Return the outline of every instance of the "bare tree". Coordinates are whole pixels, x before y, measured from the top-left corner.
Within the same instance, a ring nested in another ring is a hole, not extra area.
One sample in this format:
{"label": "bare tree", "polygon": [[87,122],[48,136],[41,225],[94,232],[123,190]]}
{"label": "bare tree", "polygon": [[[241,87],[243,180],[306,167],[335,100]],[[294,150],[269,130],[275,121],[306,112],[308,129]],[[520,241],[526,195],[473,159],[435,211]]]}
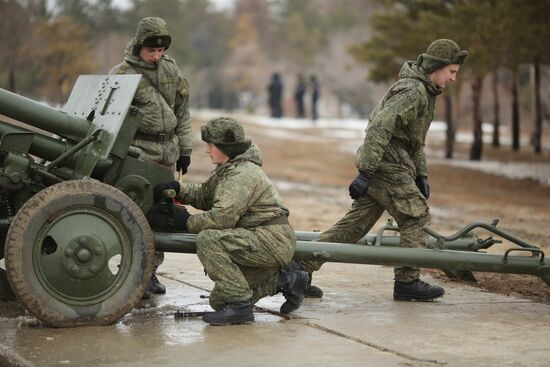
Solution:
{"label": "bare tree", "polygon": [[472,82],[472,98],[473,128],[473,135],[474,139],[471,147],[470,156],[470,160],[481,160],[483,143],[482,140],[482,121],[480,105],[481,103],[481,94],[483,83],[483,76],[477,76]]}

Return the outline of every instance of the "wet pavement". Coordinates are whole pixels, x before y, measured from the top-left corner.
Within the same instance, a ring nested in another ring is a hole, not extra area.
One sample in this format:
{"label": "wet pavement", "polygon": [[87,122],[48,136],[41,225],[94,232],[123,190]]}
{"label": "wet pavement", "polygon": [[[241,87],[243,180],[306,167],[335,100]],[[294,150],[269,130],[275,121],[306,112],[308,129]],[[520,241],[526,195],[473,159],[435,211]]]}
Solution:
{"label": "wet pavement", "polygon": [[434,281],[446,287],[447,294],[440,301],[424,303],[396,302],[391,299],[393,270],[389,267],[341,264],[326,264],[313,280],[326,292],[322,300],[307,299],[295,314],[285,318],[277,314],[283,298],[279,295],[261,300],[257,305],[255,324],[221,327],[208,326],[200,318],[178,319],[173,315],[178,311],[209,311],[207,295],[211,285],[195,255],[169,253],[159,272],[161,281],[167,285],[168,293],[142,302],[141,306],[112,326],[53,329],[30,323],[23,310],[14,303],[0,303],[0,365],[8,358],[14,365],[57,366],[148,366],[152,365],[175,366],[400,366],[546,366],[550,357],[550,348],[545,341],[550,339],[550,306],[516,298],[487,293],[475,287],[441,280]]}

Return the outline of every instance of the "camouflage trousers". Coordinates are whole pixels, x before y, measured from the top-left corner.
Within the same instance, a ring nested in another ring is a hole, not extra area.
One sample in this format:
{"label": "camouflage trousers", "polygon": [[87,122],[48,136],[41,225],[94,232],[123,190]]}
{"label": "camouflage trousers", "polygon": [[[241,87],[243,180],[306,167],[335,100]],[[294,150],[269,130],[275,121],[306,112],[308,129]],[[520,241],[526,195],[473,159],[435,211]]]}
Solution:
{"label": "camouflage trousers", "polygon": [[209,298],[210,304],[214,310],[218,310],[226,304],[249,300],[254,304],[263,297],[277,293],[277,282],[279,271],[291,260],[294,253],[296,241],[294,232],[290,225],[270,225],[250,229],[240,228],[224,229],[220,230],[214,229],[202,230],[197,237],[197,254],[206,272],[215,284]]}
{"label": "camouflage trousers", "polygon": [[[423,230],[423,226],[430,223],[429,209],[424,197],[420,192],[411,176],[406,174],[399,177],[394,177],[374,176],[365,196],[353,202],[351,209],[337,223],[318,237],[315,241],[341,243],[356,243],[369,231],[381,216],[385,210],[395,219],[400,229],[400,243],[402,247],[426,247],[427,235]],[[395,280],[408,282],[417,279],[419,275],[419,269],[410,267],[394,267]],[[320,269],[322,262],[318,261],[299,261],[309,273]]]}

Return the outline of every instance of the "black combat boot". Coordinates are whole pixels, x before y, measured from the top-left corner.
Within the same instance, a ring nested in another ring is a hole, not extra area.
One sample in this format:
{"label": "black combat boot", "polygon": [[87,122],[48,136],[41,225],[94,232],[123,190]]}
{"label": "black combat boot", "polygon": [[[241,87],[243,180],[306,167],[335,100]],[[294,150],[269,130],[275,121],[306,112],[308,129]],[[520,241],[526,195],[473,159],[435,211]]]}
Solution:
{"label": "black combat boot", "polygon": [[150,280],[148,289],[149,293],[154,294],[164,294],[166,293],[166,289],[164,285],[160,283],[156,275],[156,271],[157,267],[154,268],[154,269]]}
{"label": "black combat boot", "polygon": [[[312,273],[308,273],[308,282],[305,289],[304,293],[304,297],[309,298],[322,298],[324,292],[320,288],[316,286],[311,284],[312,280]],[[286,267],[287,270],[291,270],[306,271],[304,267],[293,259]]]}
{"label": "black combat boot", "polygon": [[278,276],[277,287],[279,291],[282,291],[286,300],[280,308],[280,312],[283,314],[288,314],[298,309],[302,302],[309,275],[305,271],[287,270],[282,270]]}
{"label": "black combat boot", "polygon": [[203,317],[203,321],[212,325],[216,325],[220,326],[238,324],[249,323],[254,322],[253,308],[251,302],[248,300],[237,303],[228,304],[219,310],[214,312],[208,312]]}
{"label": "black combat boot", "polygon": [[304,292],[304,297],[309,298],[322,298],[323,294],[323,292],[320,288],[316,286],[311,284],[312,278],[311,274],[309,274],[309,279]]}
{"label": "black combat boot", "polygon": [[405,282],[396,280],[394,283],[394,290],[393,294],[394,300],[411,301],[430,301],[443,296],[445,292],[443,288],[435,285],[431,285],[419,279],[417,279],[410,282]]}

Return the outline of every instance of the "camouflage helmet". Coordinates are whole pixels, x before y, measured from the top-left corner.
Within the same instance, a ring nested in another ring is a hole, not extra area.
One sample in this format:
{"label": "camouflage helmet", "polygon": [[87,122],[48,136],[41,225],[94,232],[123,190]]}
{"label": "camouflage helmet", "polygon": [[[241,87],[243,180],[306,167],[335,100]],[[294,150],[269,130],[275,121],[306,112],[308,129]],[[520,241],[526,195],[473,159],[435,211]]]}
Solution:
{"label": "camouflage helmet", "polygon": [[439,69],[452,64],[463,64],[468,54],[467,50],[460,50],[459,46],[455,41],[448,39],[439,39],[432,42],[427,49],[426,52],[418,56],[417,63],[428,75]]}
{"label": "camouflage helmet", "polygon": [[138,54],[142,47],[151,47],[155,48],[162,47],[168,49],[171,43],[171,36],[169,33],[167,23],[162,18],[154,17],[147,17],[139,20],[135,36],[134,54]]}
{"label": "camouflage helmet", "polygon": [[251,145],[251,140],[245,137],[244,129],[238,121],[229,117],[219,117],[209,120],[206,124],[201,126],[201,139],[207,143],[213,144],[226,155],[231,159],[245,152]]}

